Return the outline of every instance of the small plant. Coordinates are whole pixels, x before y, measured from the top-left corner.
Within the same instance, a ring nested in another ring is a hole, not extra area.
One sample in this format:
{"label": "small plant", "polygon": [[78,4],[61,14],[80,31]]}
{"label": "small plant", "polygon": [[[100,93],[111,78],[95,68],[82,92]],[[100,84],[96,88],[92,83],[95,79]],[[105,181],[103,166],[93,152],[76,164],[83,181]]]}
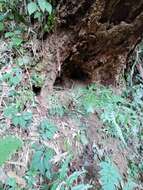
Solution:
{"label": "small plant", "polygon": [[48,107],[49,115],[55,116],[59,116],[61,117],[66,113],[67,109],[65,105],[63,105],[58,96],[53,94],[54,95],[51,95],[47,97]]}
{"label": "small plant", "polygon": [[22,70],[18,67],[13,67],[11,70],[11,71],[3,73],[3,77],[2,77],[4,81],[5,81],[11,86],[17,86],[22,80]]}
{"label": "small plant", "polygon": [[22,147],[22,142],[19,138],[12,136],[7,136],[3,138],[0,141],[0,166],[2,166],[6,161],[10,159],[13,154]]}
{"label": "small plant", "polygon": [[51,161],[55,154],[54,150],[50,149],[51,148],[47,148],[43,146],[38,148],[35,147],[35,152],[32,159],[30,170],[32,171],[43,175],[43,177],[45,177],[49,179],[53,178],[52,177],[52,161]]}
{"label": "small plant", "polygon": [[11,104],[13,105],[7,106],[4,110],[4,116],[10,119],[11,119],[12,122],[14,126],[18,126],[24,128],[28,127],[32,120],[32,112],[26,111],[28,112],[20,112],[19,114],[19,111],[18,106],[17,108],[15,104]]}
{"label": "small plant", "polygon": [[[28,3],[27,7],[29,15],[34,17],[34,19],[37,19],[41,27],[44,31],[48,32],[52,30],[53,29],[54,19],[55,17],[53,12],[53,8],[51,4],[51,3],[46,0],[38,0],[34,2],[32,1],[29,3]],[[40,23],[43,23],[42,26]],[[48,17],[48,19],[45,18]]]}
{"label": "small plant", "polygon": [[56,132],[58,131],[57,127],[52,123],[50,122],[46,119],[42,121],[40,125],[40,133],[43,139],[46,140],[48,139],[51,140]]}
{"label": "small plant", "polygon": [[91,189],[92,186],[87,184],[85,184],[78,182],[79,178],[84,176],[86,172],[85,170],[81,171],[76,171],[69,175],[68,174],[69,170],[68,166],[72,159],[73,158],[69,155],[64,161],[61,166],[61,167],[58,172],[57,175],[56,179],[53,182],[51,188],[53,190],[58,190],[56,189],[64,190],[64,189],[68,190],[72,189],[70,190],[86,190]]}
{"label": "small plant", "polygon": [[20,188],[17,187],[16,180],[13,178],[8,178],[6,182],[6,188],[9,190],[18,190]]}
{"label": "small plant", "polygon": [[[84,90],[80,92],[79,97],[77,97],[77,102],[78,108],[83,114],[87,114],[94,113],[94,112],[98,113],[100,117],[103,122],[108,128],[107,132],[113,136],[117,136],[123,143],[126,147],[127,146],[127,142],[129,135],[131,136],[136,134],[137,135],[139,129],[142,125],[142,113],[141,109],[142,99],[141,101],[142,96],[141,93],[143,91],[138,89],[138,96],[137,94],[132,97],[136,97],[136,100],[132,101],[127,98],[127,96],[121,96],[117,95],[110,89],[104,87],[102,86],[92,85],[87,88],[84,88]],[[137,100],[139,104],[134,105],[134,104]]]}
{"label": "small plant", "polygon": [[21,31],[19,30],[15,30],[12,32],[6,32],[5,34],[5,38],[8,39],[9,39],[9,44],[10,48],[17,48],[21,46],[19,45],[21,45],[23,41]]}
{"label": "small plant", "polygon": [[9,96],[12,96],[13,100],[13,103],[14,101],[16,106],[20,111],[24,110],[25,106],[29,104],[31,105],[31,107],[35,105],[34,94],[32,90],[27,87],[27,88],[25,87],[23,87],[18,90],[19,91],[13,90],[9,92]]}
{"label": "small plant", "polygon": [[[32,29],[35,32],[39,35],[39,30],[40,32],[41,37],[44,31],[48,32],[53,29],[54,21],[55,16],[53,11],[53,7],[50,1],[44,0],[38,0],[34,1],[30,0],[31,1],[26,2],[19,0],[6,0],[4,1],[0,1],[0,12],[1,10],[0,19],[0,31],[4,38],[9,41],[9,48],[11,48],[18,49],[24,42],[24,41],[28,40],[28,36],[27,33],[29,33],[29,26],[33,27],[31,20],[33,23],[33,21],[37,23],[37,27]],[[34,33],[30,33],[31,36]]]}
{"label": "small plant", "polygon": [[36,87],[42,87],[43,86],[45,77],[44,76],[37,73],[34,73],[31,77],[32,85]]}
{"label": "small plant", "polygon": [[18,113],[18,109],[15,104],[12,104],[4,108],[4,116],[11,119],[12,118]]}
{"label": "small plant", "polygon": [[28,11],[30,15],[34,14],[34,17],[37,18],[37,17],[40,18],[41,14],[47,12],[50,14],[52,13],[52,5],[48,2],[45,0],[37,0],[37,2],[32,2],[32,1],[28,4],[27,9],[28,7]]}
{"label": "small plant", "polygon": [[27,128],[30,124],[32,120],[32,112],[21,112],[23,113],[18,113],[12,117],[12,123],[16,126],[22,127],[23,128]]}
{"label": "small plant", "polygon": [[44,190],[49,188],[52,190],[58,190],[56,189],[65,190],[87,190],[91,188],[91,186],[90,185],[81,183],[79,179],[85,175],[86,171],[84,170],[80,171],[76,171],[72,173],[69,172],[69,165],[72,160],[72,156],[70,155],[66,157],[63,161],[55,166],[54,162],[53,164],[55,153],[55,151],[50,148],[47,148],[43,146],[40,146],[38,149],[37,146],[34,146],[35,152],[32,159],[30,170],[30,174],[29,178],[27,175],[26,179],[32,179],[31,176],[34,175],[38,175],[36,174],[42,175],[44,180],[48,179],[50,181],[45,185],[44,183],[40,188]]}
{"label": "small plant", "polygon": [[102,161],[100,164],[101,169],[100,172],[100,180],[103,190],[116,190],[120,189],[125,190],[133,190],[136,186],[136,185],[130,178],[125,184],[124,181],[120,173],[118,168],[114,163],[109,160],[107,161]]}
{"label": "small plant", "polygon": [[118,169],[112,162],[108,162],[105,161],[101,162],[100,167],[101,167],[100,174],[100,177],[101,175],[100,179],[102,186],[103,190],[116,190],[116,186],[118,188],[120,187],[121,179],[122,179]]}

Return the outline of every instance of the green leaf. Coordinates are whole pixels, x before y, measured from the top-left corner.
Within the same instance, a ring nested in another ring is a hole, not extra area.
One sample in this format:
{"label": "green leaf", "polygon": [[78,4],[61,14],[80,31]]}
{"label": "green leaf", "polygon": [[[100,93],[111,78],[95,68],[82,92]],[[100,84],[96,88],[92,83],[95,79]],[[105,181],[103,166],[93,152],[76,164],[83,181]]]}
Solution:
{"label": "green leaf", "polygon": [[59,182],[54,182],[53,186],[52,184],[51,190],[57,190],[58,186],[60,182],[58,181]]}
{"label": "green leaf", "polygon": [[23,57],[19,57],[17,60],[18,65],[21,66],[26,65],[27,66],[31,64],[32,60],[33,59],[29,56],[25,55]]}
{"label": "green leaf", "polygon": [[87,137],[86,132],[82,130],[81,129],[80,136],[81,143],[85,146],[89,143]]}
{"label": "green leaf", "polygon": [[2,13],[0,13],[0,21],[3,21],[5,17],[6,16]]}
{"label": "green leaf", "polygon": [[38,10],[38,7],[36,3],[34,2],[30,2],[27,7],[28,8],[28,12],[30,16],[31,15]]}
{"label": "green leaf", "polygon": [[60,179],[63,180],[64,180],[67,175],[68,170],[69,168],[68,169],[68,165],[70,162],[72,157],[70,154],[66,159],[62,165],[61,169],[60,170]]}
{"label": "green leaf", "polygon": [[92,186],[87,184],[86,185],[84,184],[80,184],[76,186],[70,189],[73,190],[87,190],[92,188]]}
{"label": "green leaf", "polygon": [[0,32],[4,30],[4,25],[1,21],[0,24]]}
{"label": "green leaf", "polygon": [[51,96],[52,95],[48,96],[47,100],[48,102],[49,107],[48,105],[49,114],[54,116],[55,115],[62,117],[64,114],[67,108],[64,106],[63,105],[59,98],[60,97],[58,97],[54,94]]}
{"label": "green leaf", "polygon": [[18,110],[17,110],[15,105],[11,105],[5,108],[4,109],[4,116],[10,118],[12,118],[16,113],[17,115]]}
{"label": "green leaf", "polygon": [[10,159],[10,158],[16,151],[22,147],[22,142],[19,138],[12,136],[8,136],[4,137],[4,138],[0,140],[0,165],[1,167],[4,163],[5,162]]}
{"label": "green leaf", "polygon": [[3,80],[4,80],[10,84],[8,85],[15,86],[17,85],[21,82],[22,78],[22,70],[21,69],[17,67],[13,67],[11,71],[3,74]]}
{"label": "green leaf", "polygon": [[18,68],[13,68],[12,73],[11,71],[10,84],[12,85],[16,85],[20,83],[22,79],[22,70]]}
{"label": "green leaf", "polygon": [[12,121],[15,126],[19,126],[23,128],[27,127],[28,125],[32,120],[32,113],[30,112],[22,112],[24,113],[19,113],[14,116],[13,115]]}
{"label": "green leaf", "polygon": [[124,185],[123,190],[135,190],[133,189],[137,186],[136,185],[130,178],[127,183]]}
{"label": "green leaf", "polygon": [[39,149],[41,150],[38,150],[35,152],[33,156],[31,165],[31,169],[35,171],[39,171],[42,175],[46,175],[47,178],[49,178],[53,175],[51,175],[51,171],[50,170],[52,166],[51,161],[51,160],[55,154],[54,150],[49,148],[48,149],[42,148]]}
{"label": "green leaf", "polygon": [[124,144],[126,147],[127,145],[127,144],[124,138],[122,131],[120,127],[117,123],[115,119],[113,117],[113,121],[112,121],[115,127],[116,131],[117,134],[120,139]]}
{"label": "green leaf", "polygon": [[38,170],[40,167],[40,163],[41,165],[40,161],[43,154],[43,151],[39,150],[40,151],[36,151],[33,156],[31,165],[31,169],[34,170]]}
{"label": "green leaf", "polygon": [[41,136],[45,139],[52,139],[54,135],[57,131],[58,130],[56,126],[52,123],[50,122],[46,119],[42,121],[40,125],[41,132]]}
{"label": "green leaf", "polygon": [[11,40],[11,45],[14,46],[20,46],[22,44],[23,40],[22,38],[16,37],[12,37]]}
{"label": "green leaf", "polygon": [[95,112],[96,100],[97,102],[95,92],[90,92],[86,94],[83,100],[83,105],[87,113],[94,113]]}
{"label": "green leaf", "polygon": [[8,178],[6,182],[6,184],[10,186],[15,189],[16,189],[16,180],[13,178]]}
{"label": "green leaf", "polygon": [[50,163],[51,159],[54,157],[55,153],[53,149],[49,148],[45,151],[44,156],[44,160],[43,160],[45,168],[48,169],[49,169],[51,164]]}
{"label": "green leaf", "polygon": [[34,17],[35,19],[39,19],[39,22],[42,15],[42,13],[37,11],[36,13],[35,11]]}
{"label": "green leaf", "polygon": [[86,173],[86,171],[76,171],[73,173],[67,178],[66,183],[68,186],[69,187],[71,187],[74,181],[78,179],[78,177]]}
{"label": "green leaf", "polygon": [[101,170],[100,171],[100,179],[103,190],[116,190],[116,187],[119,187],[120,181],[121,183],[122,178],[116,165],[114,165],[111,161],[107,162],[108,161],[104,161],[100,163]]}
{"label": "green leaf", "polygon": [[5,38],[13,37],[15,34],[14,32],[6,32],[5,34]]}
{"label": "green leaf", "polygon": [[45,9],[50,15],[52,12],[52,5],[45,0],[38,0],[38,5],[39,3],[40,9],[43,11],[41,12],[45,12]]}

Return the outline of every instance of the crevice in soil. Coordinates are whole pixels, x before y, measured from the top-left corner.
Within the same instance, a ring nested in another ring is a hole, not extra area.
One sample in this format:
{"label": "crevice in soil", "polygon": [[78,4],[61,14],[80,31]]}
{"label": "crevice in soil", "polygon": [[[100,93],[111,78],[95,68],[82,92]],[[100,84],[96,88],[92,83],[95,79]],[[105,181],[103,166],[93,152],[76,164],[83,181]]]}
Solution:
{"label": "crevice in soil", "polygon": [[78,65],[74,64],[70,64],[69,62],[69,64],[65,63],[66,64],[63,64],[61,71],[62,69],[62,71],[60,76],[57,76],[57,77],[54,83],[54,86],[70,86],[68,85],[72,82],[73,83],[82,83],[83,85],[88,83],[90,80],[89,74],[82,68]]}
{"label": "crevice in soil", "polygon": [[39,87],[34,85],[33,84],[32,89],[36,96],[40,95],[42,87]]}
{"label": "crevice in soil", "polygon": [[63,86],[63,78],[60,76],[58,76],[55,81],[53,85],[54,86]]}
{"label": "crevice in soil", "polygon": [[136,1],[136,6],[134,6],[134,1],[132,0],[121,0],[113,2],[113,0],[107,0],[106,3],[104,13],[101,19],[100,20],[101,23],[105,23],[107,22],[115,24],[119,24],[122,21],[129,23],[133,22],[133,21],[140,13],[142,9],[143,5],[143,3],[139,0]]}

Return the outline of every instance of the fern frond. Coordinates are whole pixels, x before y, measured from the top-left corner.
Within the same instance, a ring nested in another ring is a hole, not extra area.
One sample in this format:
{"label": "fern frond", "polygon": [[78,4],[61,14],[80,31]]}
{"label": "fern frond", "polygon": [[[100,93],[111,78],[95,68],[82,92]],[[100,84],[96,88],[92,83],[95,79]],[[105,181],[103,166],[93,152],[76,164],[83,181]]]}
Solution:
{"label": "fern frond", "polygon": [[100,164],[101,169],[100,172],[100,180],[103,190],[116,190],[116,187],[119,187],[120,183],[122,179],[122,178],[116,165],[114,164],[110,161],[106,162],[108,161],[102,161]]}

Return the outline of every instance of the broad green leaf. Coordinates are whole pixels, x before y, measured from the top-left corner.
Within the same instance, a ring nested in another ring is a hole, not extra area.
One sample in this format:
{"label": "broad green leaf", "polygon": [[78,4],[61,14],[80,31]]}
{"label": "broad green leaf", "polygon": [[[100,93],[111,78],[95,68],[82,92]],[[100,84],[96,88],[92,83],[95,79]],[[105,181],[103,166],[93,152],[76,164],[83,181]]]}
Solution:
{"label": "broad green leaf", "polygon": [[28,125],[32,120],[32,113],[30,112],[25,112],[21,113],[19,115],[19,113],[14,116],[13,115],[12,121],[15,126],[19,126],[23,128],[29,127],[28,126]]}
{"label": "broad green leaf", "polygon": [[37,11],[36,13],[35,11],[34,17],[35,19],[39,19],[39,21],[42,15],[42,13]]}
{"label": "broad green leaf", "polygon": [[52,168],[51,162],[50,162],[53,157],[55,153],[54,150],[49,148],[50,149],[41,148],[41,149],[36,151],[33,156],[31,165],[31,169],[35,171],[39,171],[42,175],[46,175],[48,179],[49,178],[51,177],[51,171],[50,173],[51,166]]}
{"label": "broad green leaf", "polygon": [[45,9],[50,15],[52,12],[52,5],[45,0],[38,0],[38,3],[40,8],[44,13]]}
{"label": "broad green leaf", "polygon": [[28,12],[30,16],[31,15],[38,10],[38,7],[36,3],[34,2],[30,2],[27,7],[28,8]]}
{"label": "broad green leaf", "polygon": [[14,86],[18,85],[21,81],[22,79],[22,70],[20,68],[16,67],[13,67],[15,68],[11,68],[13,69],[9,72],[3,74],[3,78],[7,83],[8,81],[9,85]]}
{"label": "broad green leaf", "polygon": [[19,138],[12,136],[7,136],[3,138],[0,141],[0,165],[1,167],[4,163],[5,162],[10,159],[11,156],[18,150],[22,147],[22,142]]}
{"label": "broad green leaf", "polygon": [[46,11],[50,14],[52,13],[52,5],[51,4],[47,2],[45,7]]}
{"label": "broad green leaf", "polygon": [[33,156],[31,165],[31,169],[34,170],[38,170],[40,167],[40,163],[41,165],[40,161],[43,154],[43,151],[39,150],[40,151],[36,151]]}
{"label": "broad green leaf", "polygon": [[20,46],[23,41],[23,39],[18,37],[12,37],[11,40],[11,45],[14,46]]}
{"label": "broad green leaf", "polygon": [[6,32],[5,34],[5,38],[13,37],[15,34],[14,32]]}
{"label": "broad green leaf", "polygon": [[5,108],[4,109],[4,116],[10,118],[12,118],[16,113],[17,115],[18,110],[17,110],[15,105],[11,105]]}
{"label": "broad green leaf", "polygon": [[52,139],[54,135],[57,131],[58,130],[56,126],[52,123],[50,122],[46,119],[42,121],[40,125],[41,131],[41,136],[45,139]]}
{"label": "broad green leaf", "polygon": [[13,190],[13,188],[16,189],[16,180],[13,178],[8,178],[6,182],[6,184],[12,187],[12,189]]}

